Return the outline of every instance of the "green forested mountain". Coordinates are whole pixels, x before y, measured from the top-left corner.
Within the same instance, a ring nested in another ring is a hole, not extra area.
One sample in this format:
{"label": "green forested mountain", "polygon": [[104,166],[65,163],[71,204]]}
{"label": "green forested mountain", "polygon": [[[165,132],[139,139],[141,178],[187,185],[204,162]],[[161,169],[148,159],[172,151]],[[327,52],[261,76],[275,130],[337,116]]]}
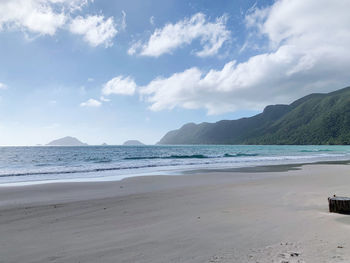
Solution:
{"label": "green forested mountain", "polygon": [[288,105],[271,105],[266,107],[262,113],[249,118],[244,118],[236,120],[224,120],[214,123],[204,123],[198,124],[190,123],[185,125],[179,129],[169,132],[160,140],[159,144],[297,144],[312,144],[316,145],[321,144],[350,144],[350,87],[348,87],[337,91],[326,94],[311,94],[300,99]]}

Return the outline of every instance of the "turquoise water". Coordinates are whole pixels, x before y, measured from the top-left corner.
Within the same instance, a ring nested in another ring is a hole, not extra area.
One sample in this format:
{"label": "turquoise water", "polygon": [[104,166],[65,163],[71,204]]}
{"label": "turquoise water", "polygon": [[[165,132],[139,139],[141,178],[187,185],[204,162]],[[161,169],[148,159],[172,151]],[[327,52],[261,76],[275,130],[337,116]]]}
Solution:
{"label": "turquoise water", "polygon": [[211,168],[243,167],[261,165],[271,165],[341,160],[350,160],[350,146],[251,146],[221,145],[217,146],[213,145],[207,146],[199,146],[96,146],[74,147],[0,147],[0,184],[16,183],[65,181],[116,180],[131,176],[157,174],[173,174],[181,170]]}

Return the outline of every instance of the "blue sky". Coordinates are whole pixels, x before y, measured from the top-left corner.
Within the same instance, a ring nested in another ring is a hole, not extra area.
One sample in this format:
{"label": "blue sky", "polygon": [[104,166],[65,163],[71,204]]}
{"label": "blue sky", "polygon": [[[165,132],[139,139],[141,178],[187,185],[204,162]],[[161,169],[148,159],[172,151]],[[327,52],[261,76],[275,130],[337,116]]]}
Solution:
{"label": "blue sky", "polygon": [[44,144],[51,140],[69,135],[91,144],[119,144],[128,139],[137,139],[150,144],[156,143],[167,131],[177,128],[188,122],[211,122],[223,119],[233,119],[258,113],[268,104],[279,103],[289,103],[301,96],[314,92],[325,92],[348,86],[350,81],[346,68],[350,62],[349,56],[346,51],[349,44],[349,19],[345,11],[349,4],[345,1],[263,1],[232,0],[210,1],[165,1],[53,0],[1,0],[0,8],[0,145],[27,145]]}

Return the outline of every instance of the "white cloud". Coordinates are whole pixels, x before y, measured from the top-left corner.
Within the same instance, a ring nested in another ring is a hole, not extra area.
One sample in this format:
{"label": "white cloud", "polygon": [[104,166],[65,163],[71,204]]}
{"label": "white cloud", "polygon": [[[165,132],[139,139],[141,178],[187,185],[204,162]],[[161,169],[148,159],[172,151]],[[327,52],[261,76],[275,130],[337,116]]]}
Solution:
{"label": "white cloud", "polygon": [[122,11],[122,17],[120,25],[121,30],[125,30],[127,26],[126,19],[126,12],[124,11]]}
{"label": "white cloud", "polygon": [[94,78],[88,78],[87,81],[90,82],[94,82]]}
{"label": "white cloud", "polygon": [[100,101],[107,102],[111,101],[109,100],[111,99],[106,98],[103,96],[101,96],[100,99]]}
{"label": "white cloud", "polygon": [[103,44],[107,47],[113,46],[113,39],[116,35],[118,31],[117,32],[116,26],[112,17],[105,19],[103,15],[97,15],[93,16],[89,15],[85,17],[79,16],[73,19],[69,27],[71,32],[75,34],[83,35],[84,40],[94,47]]}
{"label": "white cloud", "polygon": [[153,16],[151,16],[149,20],[149,21],[152,26],[155,25],[155,17]]}
{"label": "white cloud", "polygon": [[[2,0],[0,3],[0,30],[9,29],[17,29],[45,35],[54,35],[57,29],[61,28],[65,24],[67,17],[64,9],[72,10],[75,6],[64,0],[59,1],[49,0]],[[86,1],[73,1],[77,5],[81,4]]]}
{"label": "white cloud", "polygon": [[[192,108],[206,108],[209,114],[214,114],[242,109],[262,109],[266,104],[281,103],[289,103],[293,100],[313,92],[327,92],[350,85],[350,77],[347,71],[350,67],[350,53],[347,49],[350,45],[350,17],[347,12],[350,8],[350,2],[346,0],[338,0],[331,3],[327,0],[293,0],[278,0],[271,7],[263,9],[256,9],[247,15],[246,20],[248,29],[259,34],[258,40],[262,36],[267,38],[270,51],[251,57],[246,62],[229,61],[222,69],[205,72],[194,67],[166,78],[157,78],[139,90],[146,101],[150,101],[152,110],[170,109],[175,107]],[[261,43],[257,40],[256,44]]]}
{"label": "white cloud", "polygon": [[63,27],[71,14],[76,10],[80,10],[84,6],[88,4],[89,0],[0,0],[0,30],[21,30],[26,32],[37,33],[43,35],[54,35],[58,29]]}
{"label": "white cloud", "polygon": [[101,45],[108,47],[113,46],[113,39],[118,32],[117,27],[118,26],[123,30],[126,28],[126,13],[122,10],[122,18],[119,25],[115,24],[113,17],[106,18],[102,15],[98,15],[74,16],[76,10],[80,10],[90,2],[94,0],[0,0],[0,31],[7,30],[16,30],[23,31],[28,39],[35,39],[35,37],[29,37],[27,33],[42,35],[47,35],[54,36],[59,29],[68,30],[75,34],[82,35],[85,41],[94,47]]}
{"label": "white cloud", "polygon": [[195,54],[201,57],[211,56],[217,54],[224,42],[230,40],[230,33],[226,28],[226,24],[227,16],[218,17],[214,22],[207,21],[206,16],[201,13],[197,13],[190,18],[186,18],[174,24],[166,24],[163,28],[155,30],[146,43],[136,42],[128,49],[128,54],[133,54],[137,53],[144,56],[150,56],[157,57],[164,54],[173,52],[174,50],[183,46],[191,44],[194,40],[199,39],[203,50],[196,51]]}
{"label": "white cloud", "polygon": [[5,84],[0,82],[0,90],[3,90],[8,88],[6,84],[5,86]]}
{"label": "white cloud", "polygon": [[135,92],[137,86],[133,79],[130,77],[117,76],[109,81],[105,84],[101,92],[105,95],[115,94],[128,95],[133,95]]}
{"label": "white cloud", "polygon": [[133,55],[137,53],[138,52],[141,47],[142,49],[142,45],[141,41],[136,41],[138,42],[134,42],[130,47],[127,52],[129,55]]}
{"label": "white cloud", "polygon": [[83,102],[79,105],[82,107],[100,107],[102,103],[99,101],[94,99],[90,99],[85,102]]}

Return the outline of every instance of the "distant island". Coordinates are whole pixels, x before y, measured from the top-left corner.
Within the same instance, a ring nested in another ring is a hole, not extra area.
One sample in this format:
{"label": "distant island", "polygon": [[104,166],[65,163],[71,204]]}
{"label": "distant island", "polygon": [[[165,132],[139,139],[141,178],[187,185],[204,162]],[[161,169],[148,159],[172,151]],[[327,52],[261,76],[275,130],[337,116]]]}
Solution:
{"label": "distant island", "polygon": [[224,120],[214,123],[204,123],[198,124],[190,123],[186,124],[179,129],[168,132],[159,142],[158,144],[182,145],[187,144],[227,144],[288,145],[350,145],[350,87],[348,87],[337,91],[325,94],[311,94],[295,101],[288,105],[271,105],[266,107],[263,112],[252,117],[235,120]]}
{"label": "distant island", "polygon": [[74,137],[67,136],[56,140],[51,141],[51,142],[45,145],[49,146],[87,146],[88,144],[82,142],[76,138]]}
{"label": "distant island", "polygon": [[123,143],[124,146],[139,146],[146,145],[141,142],[137,140],[129,140]]}

